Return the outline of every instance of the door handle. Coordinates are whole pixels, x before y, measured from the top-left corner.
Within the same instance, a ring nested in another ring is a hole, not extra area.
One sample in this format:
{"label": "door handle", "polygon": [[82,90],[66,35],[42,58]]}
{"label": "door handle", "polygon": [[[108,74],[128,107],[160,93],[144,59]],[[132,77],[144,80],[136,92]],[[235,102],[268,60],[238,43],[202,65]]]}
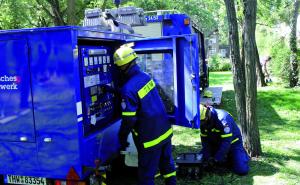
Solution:
{"label": "door handle", "polygon": [[52,142],[52,138],[47,138],[49,137],[43,139],[45,140],[42,140],[46,143],[48,143]]}
{"label": "door handle", "polygon": [[20,141],[24,142],[28,141],[28,138],[26,136],[22,136],[21,138],[20,136]]}
{"label": "door handle", "polygon": [[196,82],[195,81],[196,76],[193,72],[190,76],[190,78],[192,85],[192,86],[195,91],[196,86]]}

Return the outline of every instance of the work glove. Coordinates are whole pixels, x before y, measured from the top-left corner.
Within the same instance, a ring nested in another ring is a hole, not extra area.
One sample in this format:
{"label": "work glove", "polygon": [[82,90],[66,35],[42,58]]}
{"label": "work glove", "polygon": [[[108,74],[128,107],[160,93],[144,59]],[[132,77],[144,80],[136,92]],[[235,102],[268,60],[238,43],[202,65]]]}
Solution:
{"label": "work glove", "polygon": [[120,151],[126,151],[126,149],[129,145],[129,143],[125,140],[121,141],[120,142]]}
{"label": "work glove", "polygon": [[114,88],[106,84],[105,85],[101,85],[101,89],[103,93],[109,92],[113,93],[114,92]]}
{"label": "work glove", "polygon": [[210,157],[210,158],[203,161],[203,168],[205,171],[212,172],[214,168],[216,165],[216,160],[212,157]]}
{"label": "work glove", "polygon": [[217,161],[212,157],[208,159],[208,166],[212,168],[216,166],[217,165]]}

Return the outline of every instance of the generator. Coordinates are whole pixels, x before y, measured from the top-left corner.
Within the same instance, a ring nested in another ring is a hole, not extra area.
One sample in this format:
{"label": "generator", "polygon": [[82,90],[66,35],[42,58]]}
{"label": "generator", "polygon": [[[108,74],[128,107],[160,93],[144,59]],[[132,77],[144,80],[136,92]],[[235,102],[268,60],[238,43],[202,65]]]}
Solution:
{"label": "generator", "polygon": [[156,83],[168,112],[170,121],[174,124],[198,129],[200,124],[198,106],[200,102],[199,92],[198,37],[194,34],[149,38],[143,38],[137,35],[104,31],[98,29],[74,26],[39,28],[0,31],[0,159],[0,174],[5,183],[16,184],[63,184],[70,181],[81,182],[78,184],[85,184],[95,168],[106,166],[120,155],[118,136],[121,121],[120,96],[103,90],[103,86],[120,87],[120,80],[118,72],[113,64],[113,52],[123,44],[130,43],[139,56],[138,64],[146,72],[150,74]]}

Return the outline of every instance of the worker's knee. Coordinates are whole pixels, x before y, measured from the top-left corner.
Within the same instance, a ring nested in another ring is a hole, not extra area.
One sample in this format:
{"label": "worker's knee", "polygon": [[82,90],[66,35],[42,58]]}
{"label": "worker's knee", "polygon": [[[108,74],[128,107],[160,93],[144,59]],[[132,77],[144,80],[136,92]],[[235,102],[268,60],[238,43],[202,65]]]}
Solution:
{"label": "worker's knee", "polygon": [[239,175],[247,175],[249,171],[249,166],[241,168],[233,169],[233,172]]}
{"label": "worker's knee", "polygon": [[166,178],[165,181],[165,185],[176,185],[176,176],[171,176],[173,177]]}
{"label": "worker's knee", "polygon": [[250,159],[248,155],[245,150],[241,147],[237,148],[236,148],[232,154],[233,154],[232,161],[232,168],[233,172],[239,175],[244,175],[248,174],[249,170],[249,159]]}
{"label": "worker's knee", "polygon": [[232,171],[233,169],[233,172],[239,175],[247,175],[249,171],[249,167],[248,162],[243,162],[243,164],[239,163],[241,164],[236,164],[234,165]]}

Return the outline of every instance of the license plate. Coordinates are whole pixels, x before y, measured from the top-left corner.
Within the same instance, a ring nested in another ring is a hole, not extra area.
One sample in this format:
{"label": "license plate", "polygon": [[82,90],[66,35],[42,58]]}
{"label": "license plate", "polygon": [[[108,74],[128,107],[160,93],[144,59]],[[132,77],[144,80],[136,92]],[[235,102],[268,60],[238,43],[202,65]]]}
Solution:
{"label": "license plate", "polygon": [[31,185],[47,185],[46,182],[46,178],[37,177],[25,176],[10,175],[6,175],[5,182],[10,184],[14,184]]}

